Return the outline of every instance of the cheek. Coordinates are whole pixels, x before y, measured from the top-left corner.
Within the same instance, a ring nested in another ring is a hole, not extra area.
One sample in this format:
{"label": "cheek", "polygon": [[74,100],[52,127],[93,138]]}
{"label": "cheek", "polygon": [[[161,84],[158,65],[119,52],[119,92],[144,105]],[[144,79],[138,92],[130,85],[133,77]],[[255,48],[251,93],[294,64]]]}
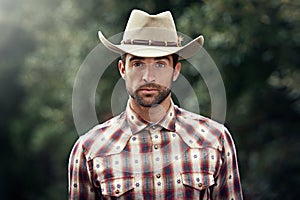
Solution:
{"label": "cheek", "polygon": [[125,73],[128,80],[134,80],[138,75],[138,73],[133,70],[129,68],[130,69],[127,69]]}
{"label": "cheek", "polygon": [[127,72],[126,77],[127,75],[127,81],[134,83],[142,82],[141,81],[143,76],[142,72],[138,72],[130,71],[131,72]]}
{"label": "cheek", "polygon": [[131,74],[130,73],[126,74],[125,82],[126,86],[128,89],[132,89],[135,90],[138,86],[140,82],[139,78],[135,74]]}
{"label": "cheek", "polygon": [[170,87],[172,83],[173,79],[173,76],[168,74],[165,74],[165,76],[163,76],[158,79],[157,78],[157,83],[161,85],[166,87]]}

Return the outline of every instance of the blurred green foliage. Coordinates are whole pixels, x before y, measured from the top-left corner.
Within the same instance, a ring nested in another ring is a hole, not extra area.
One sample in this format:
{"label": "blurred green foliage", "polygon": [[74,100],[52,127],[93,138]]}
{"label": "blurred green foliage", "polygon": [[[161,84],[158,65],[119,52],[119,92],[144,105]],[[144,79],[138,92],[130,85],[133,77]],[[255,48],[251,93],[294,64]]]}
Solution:
{"label": "blurred green foliage", "polygon": [[[68,0],[26,0],[0,0],[0,84],[1,94],[0,103],[1,107],[0,118],[0,153],[2,160],[0,167],[0,199],[67,199],[67,167],[69,152],[78,136],[72,119],[72,87],[77,72],[83,60],[98,43],[97,30],[103,30],[105,35],[110,36],[123,31],[130,12],[135,7],[151,13],[156,13],[167,10],[171,10],[175,18],[178,30],[191,37],[201,34],[205,36],[205,48],[213,58],[222,74],[227,93],[228,107],[226,124],[234,137],[239,158],[239,163],[245,199],[296,199],[300,194],[298,188],[300,181],[300,141],[299,137],[300,123],[300,60],[299,56],[300,38],[299,22],[300,16],[300,2],[288,0],[256,0],[252,1],[224,0],[207,1],[185,0],[162,1],[112,0],[90,1]],[[105,73],[97,90],[96,100],[102,100],[96,105],[99,122],[103,121],[111,116],[110,101],[110,94],[116,82],[119,78],[117,68],[112,65]],[[209,115],[210,107],[209,95],[202,79],[192,69],[184,68],[183,75],[190,80],[198,96],[203,114]]]}

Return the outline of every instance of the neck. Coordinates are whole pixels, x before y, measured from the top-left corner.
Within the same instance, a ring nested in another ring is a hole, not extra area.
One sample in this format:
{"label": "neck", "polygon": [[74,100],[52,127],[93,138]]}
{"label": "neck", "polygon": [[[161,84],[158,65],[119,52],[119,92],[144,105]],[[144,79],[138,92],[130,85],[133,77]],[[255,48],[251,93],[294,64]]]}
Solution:
{"label": "neck", "polygon": [[171,93],[165,100],[158,105],[156,105],[152,107],[144,107],[138,104],[134,99],[130,97],[130,106],[132,110],[145,120],[151,123],[154,123],[158,122],[164,117],[168,110],[171,104]]}

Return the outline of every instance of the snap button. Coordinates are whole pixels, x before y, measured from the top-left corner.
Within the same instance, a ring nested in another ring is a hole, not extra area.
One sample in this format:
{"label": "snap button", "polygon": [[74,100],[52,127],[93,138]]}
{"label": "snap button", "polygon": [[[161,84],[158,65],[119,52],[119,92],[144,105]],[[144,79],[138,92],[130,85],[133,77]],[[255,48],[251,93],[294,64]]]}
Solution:
{"label": "snap button", "polygon": [[199,182],[198,187],[202,187],[202,183],[200,183]]}
{"label": "snap button", "polygon": [[156,129],[156,126],[152,126],[152,129]]}
{"label": "snap button", "polygon": [[161,177],[161,174],[157,174],[156,177],[159,178]]}
{"label": "snap button", "polygon": [[158,149],[158,145],[156,145],[158,144],[154,145],[154,149]]}
{"label": "snap button", "polygon": [[119,194],[120,192],[120,190],[118,188],[116,191],[115,189],[115,194]]}

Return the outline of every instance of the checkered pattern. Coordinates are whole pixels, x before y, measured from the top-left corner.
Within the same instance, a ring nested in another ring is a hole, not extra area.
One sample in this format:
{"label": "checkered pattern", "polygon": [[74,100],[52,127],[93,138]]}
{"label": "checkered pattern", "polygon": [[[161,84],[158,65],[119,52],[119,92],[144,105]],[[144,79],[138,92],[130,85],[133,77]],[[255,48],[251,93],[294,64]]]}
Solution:
{"label": "checkered pattern", "polygon": [[127,106],[126,111],[118,116],[94,128],[86,134],[80,137],[74,146],[70,156],[69,165],[69,199],[171,199],[224,199],[242,200],[242,195],[235,146],[228,130],[223,126],[211,120],[171,105],[164,119],[155,124],[149,123],[140,118]]}

